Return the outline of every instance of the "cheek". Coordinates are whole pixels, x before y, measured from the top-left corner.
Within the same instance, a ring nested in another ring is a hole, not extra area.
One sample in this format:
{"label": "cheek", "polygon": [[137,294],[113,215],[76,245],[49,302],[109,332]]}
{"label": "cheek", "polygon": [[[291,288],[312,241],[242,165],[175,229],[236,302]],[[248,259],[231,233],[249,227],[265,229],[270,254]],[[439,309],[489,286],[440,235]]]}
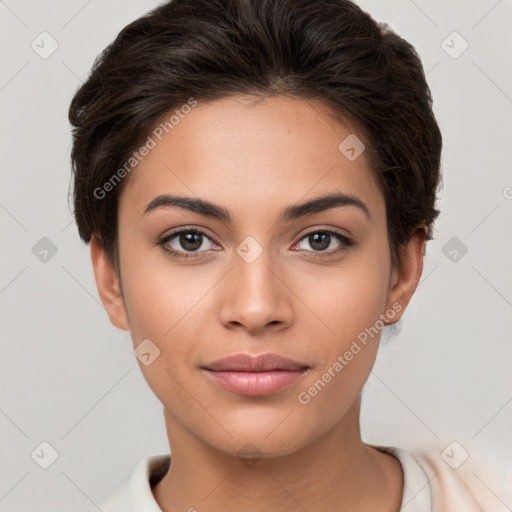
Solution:
{"label": "cheek", "polygon": [[[126,247],[121,265],[126,308],[129,316],[130,328],[135,343],[140,339],[148,338],[158,340],[172,338],[174,333],[180,329],[182,323],[191,323],[190,318],[196,316],[201,309],[201,300],[215,284],[214,276],[208,274],[204,267],[200,266],[174,265],[166,261],[165,256],[158,247],[147,250],[129,251],[130,241],[126,240]],[[192,324],[197,325],[197,321]]]}
{"label": "cheek", "polygon": [[[297,282],[299,289],[299,294],[310,307],[312,313],[320,319],[324,325],[323,331],[327,338],[338,340],[332,345],[338,349],[355,337],[366,328],[372,326],[383,312],[387,300],[389,275],[389,261],[382,257],[379,252],[366,251],[348,259],[337,268],[326,273],[326,269],[318,269],[304,273]],[[319,328],[323,326],[319,322]]]}
{"label": "cheek", "polygon": [[319,435],[327,428],[334,426],[345,415],[359,395],[370,373],[375,361],[383,325],[379,318],[383,306],[385,294],[380,292],[375,279],[379,277],[368,273],[361,275],[355,271],[341,284],[332,284],[326,292],[324,303],[317,301],[318,309],[334,334],[318,338],[314,344],[314,356],[318,364],[314,370],[298,391],[296,398],[297,407],[302,419],[301,424],[304,429]]}
{"label": "cheek", "polygon": [[201,339],[202,323],[208,317],[205,308],[206,302],[201,300],[215,284],[213,276],[209,279],[196,278],[193,268],[166,266],[163,258],[134,253],[125,259],[123,273],[127,274],[123,279],[126,303],[132,340],[135,348],[144,340],[149,339],[157,348],[158,357],[147,366],[140,361],[139,366],[145,379],[157,398],[171,410],[180,409],[179,404],[183,401],[187,403],[188,397],[180,383],[185,383],[196,370],[194,363],[197,359],[197,350]]}
{"label": "cheek", "polygon": [[304,389],[317,404],[328,405],[329,401],[342,408],[355,398],[366,380],[374,363],[378,348],[379,339],[384,326],[381,316],[384,311],[387,298],[390,260],[385,258],[379,251],[367,251],[364,255],[350,260],[327,279],[321,280],[319,275],[314,279],[310,276],[303,283],[303,291],[317,316],[322,320],[311,353],[318,365],[307,384],[312,385],[317,382],[315,389],[311,389],[311,394]]}
{"label": "cheek", "polygon": [[201,354],[201,342],[205,342],[206,323],[212,318],[211,303],[212,291],[220,277],[205,265],[190,266],[182,265],[173,265],[155,250],[138,254],[134,252],[124,259],[124,268],[125,298],[132,340],[135,348],[145,339],[151,340],[159,350],[159,355],[151,365],[139,365],[144,376],[153,391],[163,403],[184,393],[178,382],[184,382],[197,372],[197,364]]}

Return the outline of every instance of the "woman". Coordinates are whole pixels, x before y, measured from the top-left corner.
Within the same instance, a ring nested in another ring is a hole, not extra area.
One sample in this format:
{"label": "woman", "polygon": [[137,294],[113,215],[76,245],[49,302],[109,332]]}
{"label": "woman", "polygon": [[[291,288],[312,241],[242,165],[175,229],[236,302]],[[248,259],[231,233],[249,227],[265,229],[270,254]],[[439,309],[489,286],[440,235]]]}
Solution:
{"label": "woman", "polygon": [[100,507],[105,511],[336,510],[375,511],[480,510],[479,500],[441,459],[362,443],[359,422],[361,392],[374,363],[382,330],[401,319],[421,277],[425,245],[439,212],[434,206],[440,177],[441,134],[432,111],[432,100],[419,57],[412,46],[347,0],[173,0],[128,25],[98,59],[91,74],[72,100],[75,217],[83,240],[89,242],[98,291],[113,325],[130,332],[144,378],[163,405],[171,454],[144,458],[129,481]]}

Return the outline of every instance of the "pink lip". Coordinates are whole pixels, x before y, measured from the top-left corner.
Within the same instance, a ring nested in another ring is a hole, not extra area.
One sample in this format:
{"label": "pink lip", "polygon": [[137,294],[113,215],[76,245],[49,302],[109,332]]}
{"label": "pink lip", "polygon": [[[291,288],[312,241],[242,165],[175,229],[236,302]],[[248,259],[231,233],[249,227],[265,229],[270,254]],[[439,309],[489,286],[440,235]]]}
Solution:
{"label": "pink lip", "polygon": [[262,396],[277,392],[297,381],[309,367],[306,365],[275,354],[265,354],[255,357],[245,354],[237,354],[206,364],[203,368],[209,376],[226,389],[246,396]]}

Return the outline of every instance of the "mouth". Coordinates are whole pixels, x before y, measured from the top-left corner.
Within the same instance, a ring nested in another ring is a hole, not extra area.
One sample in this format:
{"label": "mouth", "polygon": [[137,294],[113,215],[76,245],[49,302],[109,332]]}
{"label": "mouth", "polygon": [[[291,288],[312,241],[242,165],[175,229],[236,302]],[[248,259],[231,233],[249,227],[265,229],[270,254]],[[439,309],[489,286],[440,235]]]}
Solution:
{"label": "mouth", "polygon": [[213,381],[229,391],[248,396],[263,396],[275,393],[295,383],[309,369],[308,365],[274,354],[267,353],[256,357],[245,354],[239,354],[223,358],[200,367]]}

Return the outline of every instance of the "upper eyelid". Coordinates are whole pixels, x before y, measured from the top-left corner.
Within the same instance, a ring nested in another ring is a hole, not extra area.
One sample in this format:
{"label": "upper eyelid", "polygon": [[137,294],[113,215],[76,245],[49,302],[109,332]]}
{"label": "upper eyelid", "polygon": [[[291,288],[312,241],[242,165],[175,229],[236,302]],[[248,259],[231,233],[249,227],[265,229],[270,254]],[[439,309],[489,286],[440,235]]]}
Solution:
{"label": "upper eyelid", "polygon": [[[318,229],[309,231],[300,237],[295,245],[303,240],[310,235],[319,232],[327,233],[334,236],[341,244],[345,244],[347,246],[351,246],[355,243],[349,236],[332,229]],[[323,252],[330,252],[328,251],[320,251]]]}
{"label": "upper eyelid", "polygon": [[159,240],[166,242],[178,235],[182,233],[195,232],[200,234],[204,236],[214,243],[219,245],[212,236],[211,236],[204,231],[204,228],[199,228],[189,227],[185,226],[185,227],[176,228],[176,230],[172,231],[167,234],[163,235]]}

